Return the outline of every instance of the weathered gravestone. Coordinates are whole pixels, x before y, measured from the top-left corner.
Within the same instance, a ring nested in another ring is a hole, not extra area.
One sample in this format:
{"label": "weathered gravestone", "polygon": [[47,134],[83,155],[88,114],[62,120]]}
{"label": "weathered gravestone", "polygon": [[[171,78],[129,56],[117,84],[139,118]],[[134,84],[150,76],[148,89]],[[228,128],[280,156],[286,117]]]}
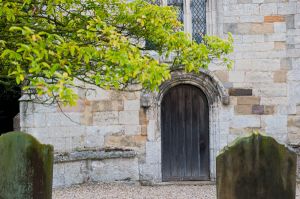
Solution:
{"label": "weathered gravestone", "polygon": [[40,144],[35,138],[28,134],[19,132],[11,132],[0,136],[0,199],[51,199],[52,195],[52,186],[53,164],[53,146]]}
{"label": "weathered gravestone", "polygon": [[252,133],[251,135],[237,139],[233,144],[225,148],[217,158],[217,193],[218,199],[295,199],[296,179],[296,154],[284,146],[276,142],[273,138],[256,133]]}

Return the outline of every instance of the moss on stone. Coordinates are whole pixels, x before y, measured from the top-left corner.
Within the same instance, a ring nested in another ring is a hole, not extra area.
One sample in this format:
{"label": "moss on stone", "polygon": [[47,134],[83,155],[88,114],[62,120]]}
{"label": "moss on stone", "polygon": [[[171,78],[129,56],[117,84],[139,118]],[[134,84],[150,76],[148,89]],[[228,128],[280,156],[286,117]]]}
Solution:
{"label": "moss on stone", "polygon": [[17,199],[51,199],[52,195],[53,158],[53,147],[50,145],[45,145],[41,144],[32,136],[28,134],[20,132],[10,132],[1,136],[0,137],[0,198],[8,199],[12,198]]}
{"label": "moss on stone", "polygon": [[217,191],[218,199],[265,199],[269,198],[276,199],[295,199],[296,177],[296,154],[281,144],[277,143],[274,138],[255,132],[247,136],[239,138],[223,150],[217,158]]}

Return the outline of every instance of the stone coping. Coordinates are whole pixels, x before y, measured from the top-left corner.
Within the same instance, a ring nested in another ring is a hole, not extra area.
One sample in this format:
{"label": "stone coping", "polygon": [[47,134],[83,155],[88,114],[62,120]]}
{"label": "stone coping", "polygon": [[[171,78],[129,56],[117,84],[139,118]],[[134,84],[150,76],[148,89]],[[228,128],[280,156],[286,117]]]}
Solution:
{"label": "stone coping", "polygon": [[54,156],[54,163],[60,163],[77,161],[88,160],[101,160],[105,159],[122,158],[132,158],[136,156],[137,154],[136,152],[132,150],[116,149],[106,149],[104,150],[90,150],[78,151],[59,153],[55,153]]}

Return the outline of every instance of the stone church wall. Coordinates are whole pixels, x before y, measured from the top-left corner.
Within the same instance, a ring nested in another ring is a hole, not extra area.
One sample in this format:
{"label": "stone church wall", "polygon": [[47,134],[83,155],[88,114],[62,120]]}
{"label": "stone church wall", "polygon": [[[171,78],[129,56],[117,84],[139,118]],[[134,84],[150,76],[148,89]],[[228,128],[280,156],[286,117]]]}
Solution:
{"label": "stone church wall", "polygon": [[[277,141],[295,146],[299,145],[300,139],[300,1],[293,0],[208,0],[207,11],[207,33],[225,37],[227,32],[233,33],[235,52],[230,56],[235,62],[234,67],[230,70],[216,64],[210,66],[210,75],[218,80],[229,96],[230,100],[228,105],[221,102],[221,98],[211,105],[210,124],[211,167],[211,179],[215,178],[215,157],[219,150],[239,136],[253,130],[260,130],[274,137]],[[106,91],[91,86],[92,90],[78,89],[79,99],[77,107],[59,107],[55,105],[47,106],[29,103],[21,100],[21,129],[32,134],[42,142],[54,145],[54,149],[57,153],[54,175],[55,186],[69,185],[89,181],[124,181],[161,182],[161,155],[159,103],[156,98],[157,94],[150,95],[146,98],[139,92],[127,92]],[[95,157],[91,154],[100,150],[103,155]],[[145,105],[148,99],[150,105]]]}
{"label": "stone church wall", "polygon": [[232,32],[235,39],[235,53],[231,56],[235,61],[234,67],[231,71],[221,70],[216,70],[215,73],[228,88],[231,96],[231,104],[234,105],[234,116],[230,128],[230,134],[234,135],[243,133],[253,128],[261,130],[284,142],[294,143],[295,144],[299,142],[299,130],[295,121],[299,112],[300,93],[299,80],[299,58],[300,54],[299,43],[300,34],[299,17],[300,2],[296,0],[262,0],[258,1],[252,0],[229,0],[223,2],[223,10],[222,24],[223,33]]}

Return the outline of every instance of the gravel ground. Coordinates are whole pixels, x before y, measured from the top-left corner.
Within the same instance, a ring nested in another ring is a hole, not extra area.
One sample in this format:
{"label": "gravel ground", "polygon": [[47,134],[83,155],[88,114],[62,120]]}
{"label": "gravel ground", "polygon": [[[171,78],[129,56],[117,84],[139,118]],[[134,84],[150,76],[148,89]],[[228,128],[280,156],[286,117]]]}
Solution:
{"label": "gravel ground", "polygon": [[[53,199],[101,199],[107,198],[112,199],[175,199],[216,199],[216,190],[214,185],[175,185],[153,186],[144,186],[129,184],[119,184],[121,183],[107,184],[102,183],[100,184],[87,184],[75,186],[69,188],[59,189],[55,189],[53,192]],[[296,199],[300,199],[300,183],[297,186],[297,194]]]}

